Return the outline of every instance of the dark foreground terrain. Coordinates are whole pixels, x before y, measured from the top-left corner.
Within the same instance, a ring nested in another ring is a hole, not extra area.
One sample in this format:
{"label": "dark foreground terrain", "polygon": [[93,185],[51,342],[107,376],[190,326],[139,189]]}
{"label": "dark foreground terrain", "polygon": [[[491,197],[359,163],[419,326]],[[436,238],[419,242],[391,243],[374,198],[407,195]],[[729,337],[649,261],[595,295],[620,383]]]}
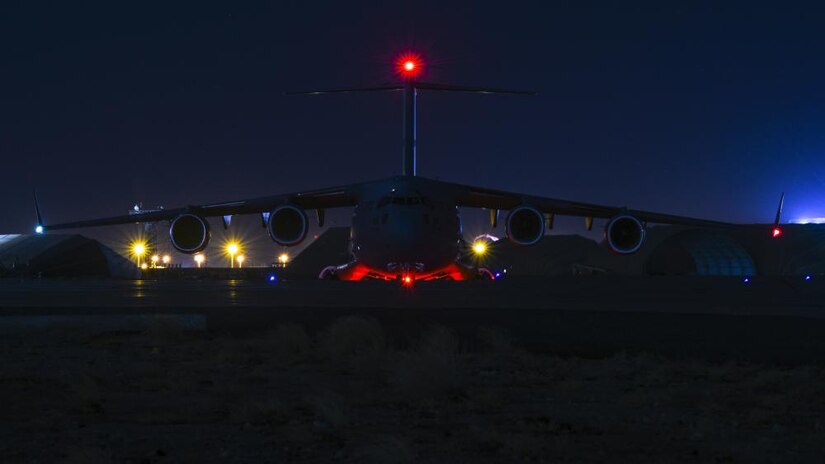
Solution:
{"label": "dark foreground terrain", "polygon": [[445,326],[432,326],[410,343],[391,342],[375,320],[351,316],[336,321],[314,337],[297,325],[283,325],[271,332],[240,338],[170,331],[161,325],[141,333],[103,333],[95,335],[49,333],[3,339],[2,407],[0,458],[5,462],[547,462],[821,462],[824,455],[825,371],[821,366],[780,367],[734,362],[671,361],[645,354],[619,354],[597,360],[529,353],[513,347],[507,336],[493,328],[480,330],[472,347],[458,340]]}
{"label": "dark foreground terrain", "polygon": [[[391,287],[339,287],[298,286],[274,292],[253,284],[141,284],[0,282],[0,367],[0,462],[388,462],[822,462],[825,457],[825,410],[822,321],[817,291],[787,282],[743,289],[723,283],[657,281],[651,292],[616,298],[602,281],[580,281],[564,286],[514,284],[486,294],[487,307],[473,308],[489,287],[422,288],[415,297]],[[323,290],[364,303],[362,309],[335,303]],[[455,304],[439,311],[439,300],[452,293]],[[505,306],[508,293],[523,299],[511,309]],[[661,309],[670,297],[679,311]],[[719,315],[707,310],[720,305],[728,309]],[[790,303],[771,306],[771,296]],[[576,284],[590,289],[576,295]],[[370,305],[369,294],[381,299]]]}

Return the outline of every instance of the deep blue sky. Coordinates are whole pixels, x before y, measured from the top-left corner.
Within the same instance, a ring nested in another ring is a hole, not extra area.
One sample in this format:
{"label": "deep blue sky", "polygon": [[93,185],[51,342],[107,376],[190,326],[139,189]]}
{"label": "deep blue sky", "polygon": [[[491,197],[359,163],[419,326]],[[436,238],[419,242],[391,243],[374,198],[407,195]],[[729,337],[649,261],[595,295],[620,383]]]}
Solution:
{"label": "deep blue sky", "polygon": [[392,81],[392,58],[403,49],[421,50],[427,60],[426,81],[536,89],[539,97],[422,94],[419,100],[419,173],[426,176],[543,195],[734,221],[769,222],[779,193],[786,190],[788,219],[804,215],[825,216],[825,14],[818,8],[790,2],[649,2],[504,2],[169,2],[47,3],[10,1],[0,4],[0,212],[0,233],[29,231],[33,223],[31,189],[37,187],[49,222],[121,214],[137,201],[174,206],[255,196],[379,178],[400,172],[400,94],[286,97],[286,90]]}

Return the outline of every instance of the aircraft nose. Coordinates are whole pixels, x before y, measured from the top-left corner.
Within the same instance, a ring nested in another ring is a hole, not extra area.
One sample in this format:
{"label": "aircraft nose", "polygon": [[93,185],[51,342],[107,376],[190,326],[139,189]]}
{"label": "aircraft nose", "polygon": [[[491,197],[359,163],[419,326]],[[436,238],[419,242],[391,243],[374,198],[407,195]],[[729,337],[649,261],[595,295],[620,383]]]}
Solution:
{"label": "aircraft nose", "polygon": [[421,237],[422,225],[422,221],[419,215],[413,215],[410,214],[406,215],[399,215],[398,220],[398,226],[395,231],[399,239],[404,239],[408,240],[418,239]]}

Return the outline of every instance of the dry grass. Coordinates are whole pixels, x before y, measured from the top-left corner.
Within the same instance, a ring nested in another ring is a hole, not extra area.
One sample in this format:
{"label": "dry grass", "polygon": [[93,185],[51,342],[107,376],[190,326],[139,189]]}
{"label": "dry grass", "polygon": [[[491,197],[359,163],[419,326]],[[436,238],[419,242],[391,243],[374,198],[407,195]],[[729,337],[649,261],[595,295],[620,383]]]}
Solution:
{"label": "dry grass", "polygon": [[419,399],[442,394],[459,395],[463,394],[464,378],[461,368],[459,349],[459,341],[447,327],[435,325],[428,328],[410,351],[398,353],[395,357],[390,370],[390,384],[397,388],[405,397]]}
{"label": "dry grass", "polygon": [[294,324],[279,325],[271,336],[274,346],[276,352],[296,359],[301,359],[307,356],[311,351],[313,347],[311,338],[302,325]]}
{"label": "dry grass", "polygon": [[355,458],[357,462],[381,464],[411,464],[417,462],[411,446],[402,438],[395,436],[378,437],[373,441],[362,446],[355,454]]}
{"label": "dry grass", "polygon": [[64,464],[86,464],[97,463],[104,464],[116,462],[109,451],[97,446],[83,446],[73,445],[64,450],[61,462]]}
{"label": "dry grass", "polygon": [[331,359],[338,360],[351,356],[367,354],[382,353],[387,349],[387,341],[385,333],[380,324],[374,319],[358,316],[349,316],[335,321],[323,332],[319,336],[319,346],[321,354]]}
{"label": "dry grass", "polygon": [[271,332],[250,338],[214,337],[207,334],[173,334],[160,330],[155,334],[114,333],[68,340],[43,336],[0,340],[4,368],[0,375],[0,392],[7,405],[0,412],[0,462],[186,462],[199,461],[272,462],[606,462],[821,462],[825,452],[822,436],[825,399],[821,393],[825,378],[822,366],[779,367],[732,362],[724,364],[670,360],[651,355],[622,353],[603,359],[583,359],[525,352],[505,332],[494,328],[480,328],[472,340],[461,339],[448,326],[425,327],[404,350],[392,348],[381,325],[369,318],[349,316],[313,334],[296,325],[284,325]]}
{"label": "dry grass", "polygon": [[272,397],[266,397],[262,398],[246,399],[241,398],[239,402],[234,404],[229,408],[228,415],[229,421],[233,423],[261,425],[262,424],[284,423],[289,420],[290,410],[279,400]]}
{"label": "dry grass", "polygon": [[351,420],[344,398],[332,391],[326,391],[308,396],[303,401],[315,417],[313,425],[321,429],[340,429],[349,425]]}
{"label": "dry grass", "polygon": [[102,392],[98,380],[88,374],[82,373],[80,374],[71,376],[69,380],[69,387],[77,406],[78,412],[89,413],[103,413],[102,396]]}
{"label": "dry grass", "polygon": [[482,350],[486,352],[499,353],[511,353],[514,349],[511,336],[505,330],[494,327],[483,326],[478,328],[476,336]]}
{"label": "dry grass", "polygon": [[147,327],[142,333],[148,343],[157,345],[166,342],[170,342],[181,339],[186,334],[181,329],[176,318],[172,316],[159,315],[155,315],[146,321]]}

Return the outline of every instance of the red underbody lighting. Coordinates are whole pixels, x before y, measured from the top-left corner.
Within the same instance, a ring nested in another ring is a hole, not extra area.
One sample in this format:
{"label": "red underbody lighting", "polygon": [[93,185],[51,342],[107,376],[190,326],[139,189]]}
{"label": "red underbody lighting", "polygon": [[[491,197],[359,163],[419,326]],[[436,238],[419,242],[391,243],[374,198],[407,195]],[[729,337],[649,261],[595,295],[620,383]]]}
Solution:
{"label": "red underbody lighting", "polygon": [[783,233],[782,229],[778,227],[774,227],[772,231],[772,237],[775,238],[779,238]]}
{"label": "red underbody lighting", "polygon": [[423,70],[423,62],[419,54],[412,53],[404,53],[396,60],[396,72],[402,77],[406,79],[414,79],[420,76]]}
{"label": "red underbody lighting", "polygon": [[401,280],[401,283],[406,286],[411,285],[418,281],[445,280],[462,281],[472,279],[474,274],[472,270],[463,268],[456,264],[452,264],[444,268],[428,272],[416,273],[408,273],[402,274],[372,269],[361,264],[357,264],[346,271],[337,275],[340,280],[356,281],[365,280],[379,280],[392,281]]}

